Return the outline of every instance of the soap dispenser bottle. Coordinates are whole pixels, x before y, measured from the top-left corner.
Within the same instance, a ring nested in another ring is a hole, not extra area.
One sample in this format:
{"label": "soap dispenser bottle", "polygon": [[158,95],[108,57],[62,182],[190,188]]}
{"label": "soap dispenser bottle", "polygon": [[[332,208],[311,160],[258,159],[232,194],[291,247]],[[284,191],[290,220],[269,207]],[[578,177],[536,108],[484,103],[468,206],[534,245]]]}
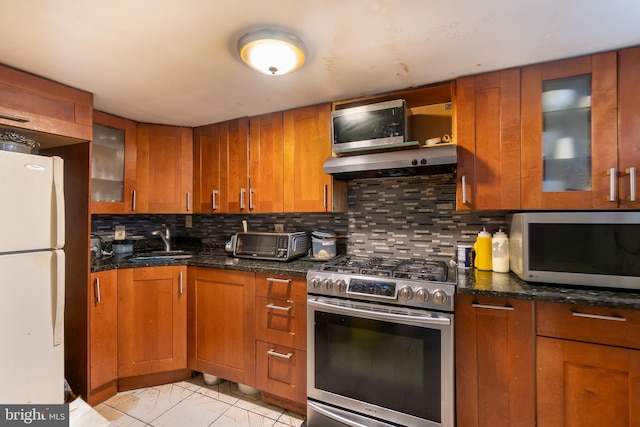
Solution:
{"label": "soap dispenser bottle", "polygon": [[479,231],[475,244],[474,242],[475,258],[475,267],[480,270],[491,271],[492,269],[492,238],[490,233],[486,231],[485,227],[480,233]]}

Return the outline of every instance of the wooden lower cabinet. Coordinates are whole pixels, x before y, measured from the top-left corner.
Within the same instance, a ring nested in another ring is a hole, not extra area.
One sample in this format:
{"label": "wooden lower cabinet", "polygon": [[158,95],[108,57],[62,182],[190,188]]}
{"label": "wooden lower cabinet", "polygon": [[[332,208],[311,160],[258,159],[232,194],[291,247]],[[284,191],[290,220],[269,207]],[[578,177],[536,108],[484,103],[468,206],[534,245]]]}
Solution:
{"label": "wooden lower cabinet", "polygon": [[248,272],[193,267],[189,269],[188,290],[189,294],[188,315],[188,363],[190,369],[249,386],[255,387],[255,314],[254,273]]}
{"label": "wooden lower cabinet", "polygon": [[163,266],[126,269],[118,270],[118,373],[120,390],[185,379],[190,376],[187,366],[187,266]]}
{"label": "wooden lower cabinet", "polygon": [[262,400],[304,414],[306,413],[306,279],[302,277],[286,276],[256,273],[256,319],[256,387],[262,391]]}
{"label": "wooden lower cabinet", "polygon": [[90,347],[89,352],[90,365],[88,403],[94,406],[113,396],[117,393],[118,362],[117,357],[117,270],[110,270],[91,274],[89,320]]}
{"label": "wooden lower cabinet", "polygon": [[640,426],[640,312],[593,307],[585,307],[541,302],[537,304],[536,312],[537,336],[536,362],[537,372],[537,420],[540,427],[564,426],[569,427],[600,426]]}
{"label": "wooden lower cabinet", "polygon": [[456,373],[456,406],[457,426],[462,427],[479,426],[494,427],[535,426],[534,336],[533,323],[533,303],[529,301],[493,297],[456,294],[455,321]]}

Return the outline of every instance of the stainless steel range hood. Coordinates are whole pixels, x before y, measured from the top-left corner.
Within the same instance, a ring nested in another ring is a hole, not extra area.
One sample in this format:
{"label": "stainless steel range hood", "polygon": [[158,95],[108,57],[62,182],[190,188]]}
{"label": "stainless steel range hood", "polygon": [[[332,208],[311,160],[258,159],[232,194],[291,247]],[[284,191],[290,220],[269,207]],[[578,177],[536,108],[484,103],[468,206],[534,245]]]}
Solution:
{"label": "stainless steel range hood", "polygon": [[456,145],[451,144],[414,149],[337,157],[331,157],[324,162],[324,172],[342,180],[365,178],[400,176],[425,175],[450,172],[454,170],[457,162]]}

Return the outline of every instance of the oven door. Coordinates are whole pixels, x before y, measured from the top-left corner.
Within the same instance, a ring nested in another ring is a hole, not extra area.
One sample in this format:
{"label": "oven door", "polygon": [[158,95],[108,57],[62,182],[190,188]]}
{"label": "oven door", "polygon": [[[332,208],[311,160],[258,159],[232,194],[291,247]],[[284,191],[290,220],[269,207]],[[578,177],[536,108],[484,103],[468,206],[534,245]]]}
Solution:
{"label": "oven door", "polygon": [[[308,426],[313,427],[313,419],[330,418],[338,425],[371,425],[372,421],[368,422],[357,421],[365,416],[405,426],[430,427],[454,426],[453,314],[309,296],[307,301],[308,331],[308,374],[307,388],[309,400]],[[315,402],[324,403],[321,416],[315,409]],[[342,408],[334,411],[332,405]]]}

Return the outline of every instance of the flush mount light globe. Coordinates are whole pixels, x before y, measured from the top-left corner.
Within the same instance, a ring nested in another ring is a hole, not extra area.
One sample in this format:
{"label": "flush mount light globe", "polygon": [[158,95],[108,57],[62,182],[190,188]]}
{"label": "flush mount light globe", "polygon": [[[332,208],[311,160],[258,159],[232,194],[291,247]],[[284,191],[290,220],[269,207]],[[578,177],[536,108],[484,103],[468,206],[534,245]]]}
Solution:
{"label": "flush mount light globe", "polygon": [[264,74],[277,75],[287,74],[298,69],[304,64],[306,56],[306,48],[302,42],[295,36],[285,32],[266,29],[255,32],[246,34],[239,39],[238,44],[238,49],[240,56],[244,62],[252,68]]}

